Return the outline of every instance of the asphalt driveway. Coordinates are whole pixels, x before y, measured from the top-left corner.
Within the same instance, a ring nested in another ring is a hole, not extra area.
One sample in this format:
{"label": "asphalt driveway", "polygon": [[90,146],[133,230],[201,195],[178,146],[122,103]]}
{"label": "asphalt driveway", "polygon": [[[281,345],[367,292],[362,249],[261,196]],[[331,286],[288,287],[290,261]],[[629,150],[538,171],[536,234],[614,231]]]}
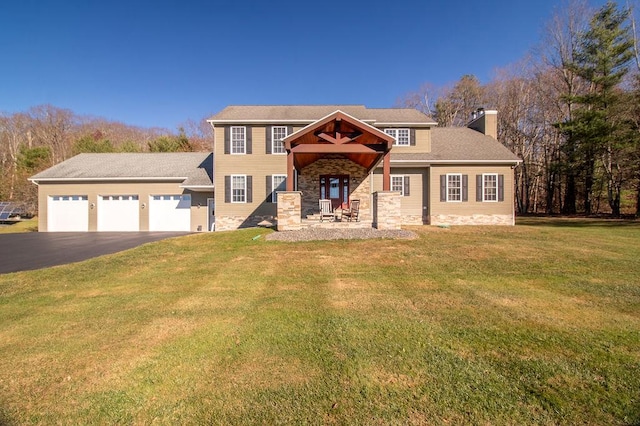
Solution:
{"label": "asphalt driveway", "polygon": [[34,232],[32,233],[0,234],[0,274],[20,271],[31,270],[66,264],[125,250],[150,242],[189,234],[184,232],[139,232],[113,233],[109,232],[95,233],[40,233]]}

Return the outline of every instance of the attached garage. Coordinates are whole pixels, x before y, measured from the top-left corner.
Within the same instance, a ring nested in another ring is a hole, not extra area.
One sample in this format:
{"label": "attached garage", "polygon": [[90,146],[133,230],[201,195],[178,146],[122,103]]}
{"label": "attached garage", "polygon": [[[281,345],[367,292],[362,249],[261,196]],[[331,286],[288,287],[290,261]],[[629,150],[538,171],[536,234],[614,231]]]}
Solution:
{"label": "attached garage", "polygon": [[88,231],[89,221],[89,205],[87,195],[56,195],[48,197],[47,204],[47,210],[48,232],[84,232]]}
{"label": "attached garage", "polygon": [[162,231],[173,232],[197,232],[211,229],[209,221],[212,213],[208,207],[208,200],[213,198],[213,154],[209,152],[174,153],[110,153],[80,154],[64,161],[30,178],[38,187],[39,231],[132,232]]}
{"label": "attached garage", "polygon": [[131,232],[139,231],[140,227],[139,209],[139,199],[138,195],[100,195],[97,199],[98,203],[97,222],[97,231],[124,232]]}
{"label": "attached garage", "polygon": [[164,194],[162,195],[154,195],[150,196],[149,207],[149,231],[191,231],[191,196],[188,194]]}

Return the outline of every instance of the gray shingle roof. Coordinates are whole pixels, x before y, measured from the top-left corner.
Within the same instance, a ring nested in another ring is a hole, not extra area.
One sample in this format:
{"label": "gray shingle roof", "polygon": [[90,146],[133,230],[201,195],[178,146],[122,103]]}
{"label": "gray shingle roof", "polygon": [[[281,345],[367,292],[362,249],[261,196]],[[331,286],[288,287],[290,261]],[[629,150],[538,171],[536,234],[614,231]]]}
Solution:
{"label": "gray shingle roof", "polygon": [[519,163],[519,158],[498,141],[477,131],[463,127],[449,127],[441,128],[437,127],[431,129],[431,153],[404,153],[396,151],[391,153],[391,161],[425,161],[444,162],[448,161],[455,162],[489,162],[494,161]]}
{"label": "gray shingle roof", "polygon": [[227,107],[208,119],[214,122],[229,122],[242,121],[246,122],[257,121],[297,121],[310,123],[339,110],[361,120],[372,120],[387,123],[412,123],[435,124],[434,120],[422,113],[412,108],[368,108],[363,105],[235,105]]}
{"label": "gray shingle roof", "polygon": [[184,178],[183,186],[211,186],[213,174],[213,153],[114,153],[80,154],[35,175],[31,179],[35,181],[44,180],[62,180],[69,179],[73,180],[122,179],[130,178],[134,180],[158,179],[163,178],[180,180]]}

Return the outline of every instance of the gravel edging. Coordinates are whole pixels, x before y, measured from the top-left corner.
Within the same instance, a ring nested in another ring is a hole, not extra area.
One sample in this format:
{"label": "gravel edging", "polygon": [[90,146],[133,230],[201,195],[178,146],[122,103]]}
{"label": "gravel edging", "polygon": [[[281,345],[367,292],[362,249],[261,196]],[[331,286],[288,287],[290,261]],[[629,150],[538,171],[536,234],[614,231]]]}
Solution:
{"label": "gravel edging", "polygon": [[360,229],[336,229],[314,228],[309,228],[296,231],[282,231],[269,234],[265,237],[266,240],[291,242],[321,240],[332,240],[349,239],[347,240],[362,239],[384,238],[393,239],[415,239],[419,237],[415,232],[404,230],[379,230],[374,228]]}

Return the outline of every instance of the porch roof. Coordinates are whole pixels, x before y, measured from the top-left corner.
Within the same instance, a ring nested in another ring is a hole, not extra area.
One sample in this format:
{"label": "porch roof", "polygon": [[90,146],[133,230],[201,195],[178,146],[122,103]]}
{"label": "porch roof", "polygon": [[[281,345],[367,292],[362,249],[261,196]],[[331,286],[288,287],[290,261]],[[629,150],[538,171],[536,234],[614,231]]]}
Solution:
{"label": "porch roof", "polygon": [[370,125],[340,110],[336,110],[332,113],[288,136],[283,140],[287,152],[293,156],[294,167],[301,169],[325,156],[339,154],[369,170],[375,166],[379,161],[391,148],[394,141],[393,137]]}

